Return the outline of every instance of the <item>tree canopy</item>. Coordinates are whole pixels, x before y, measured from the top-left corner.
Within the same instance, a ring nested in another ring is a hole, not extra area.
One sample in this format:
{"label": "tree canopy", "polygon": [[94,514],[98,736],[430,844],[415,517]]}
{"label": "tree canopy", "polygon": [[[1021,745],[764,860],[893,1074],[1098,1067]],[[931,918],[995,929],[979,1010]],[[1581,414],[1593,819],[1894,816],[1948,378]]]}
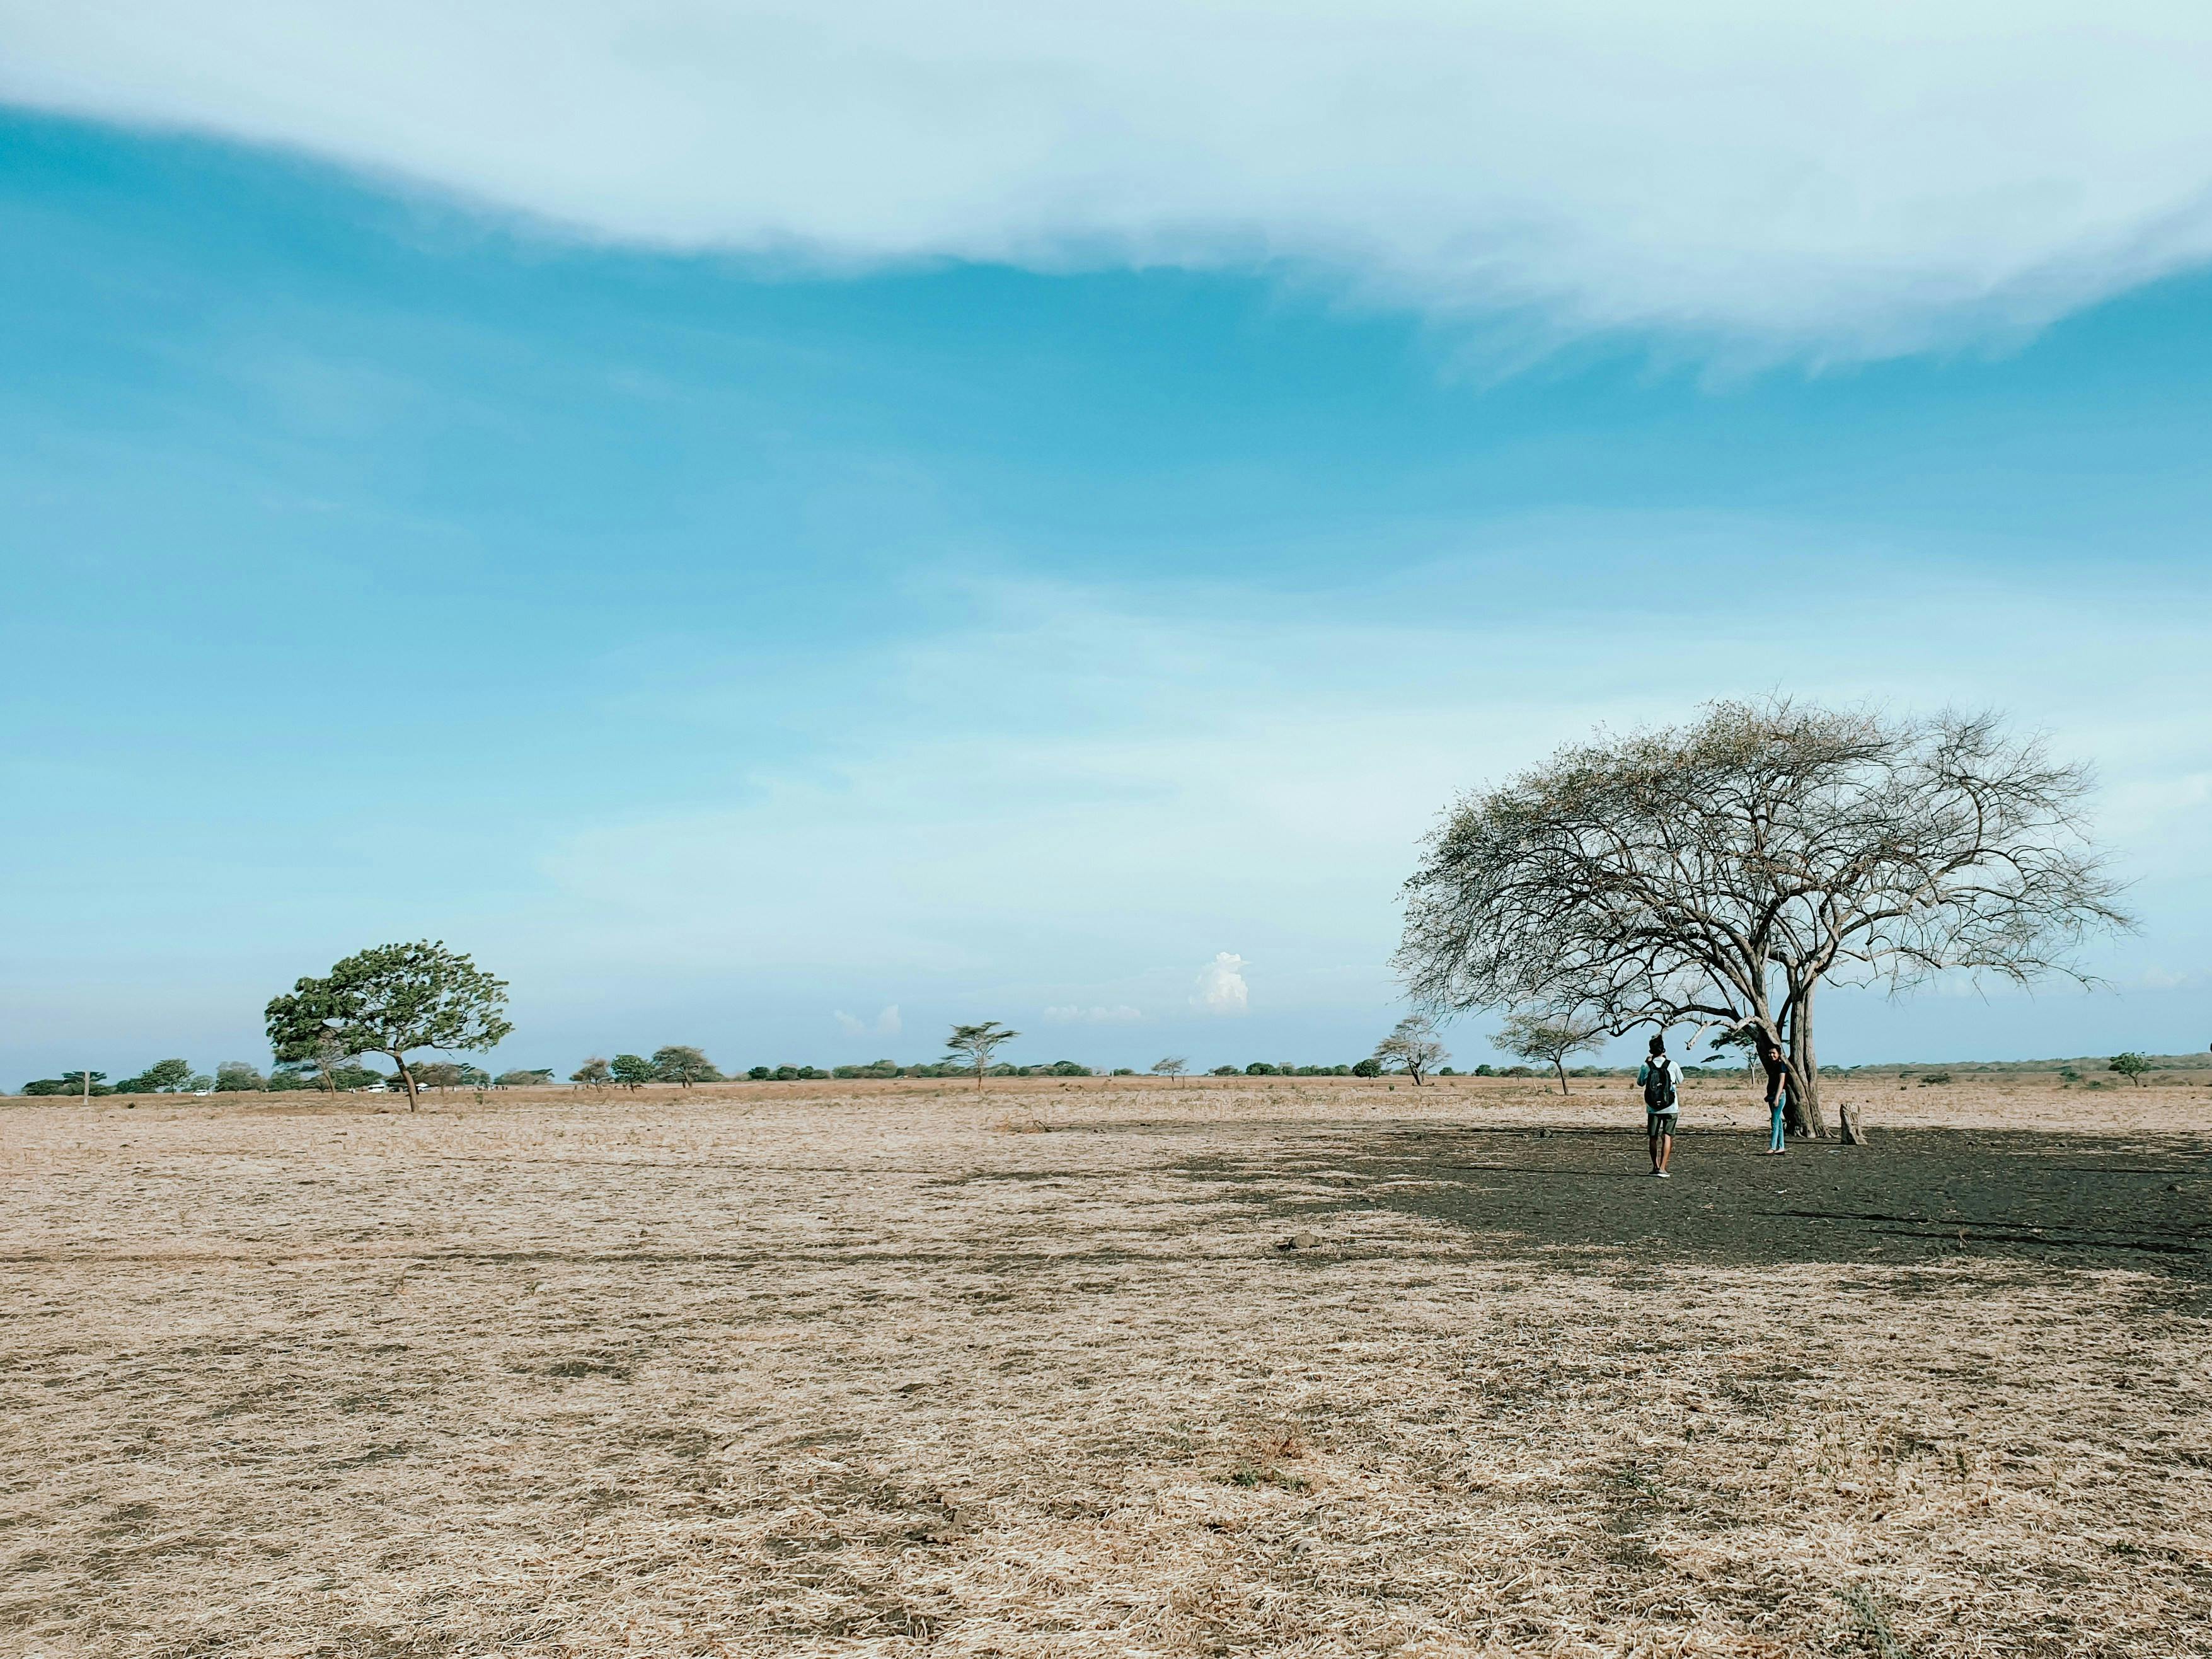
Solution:
{"label": "tree canopy", "polygon": [[1585,1016],[1550,1017],[1534,1012],[1510,1015],[1492,1040],[1500,1050],[1522,1060],[1540,1062],[1551,1066],[1558,1075],[1563,1095],[1570,1093],[1564,1061],[1573,1054],[1593,1051],[1602,1044],[1606,1034],[1601,1024]]}
{"label": "tree canopy", "polygon": [[337,963],[326,976],[298,980],[292,992],[273,999],[266,1008],[267,1034],[279,1061],[307,1061],[334,1047],[342,1054],[381,1054],[394,1060],[413,1112],[417,1105],[417,1082],[406,1055],[418,1048],[477,1053],[495,1047],[514,1029],[505,1017],[507,984],[478,969],[466,955],[451,951],[441,940],[374,946]]}
{"label": "tree canopy", "polygon": [[652,1058],[653,1074],[659,1080],[676,1082],[687,1087],[697,1083],[721,1081],[722,1074],[699,1047],[686,1045],[665,1045],[656,1050]]}
{"label": "tree canopy", "polygon": [[156,1061],[138,1076],[120,1079],[114,1085],[114,1092],[128,1094],[180,1092],[188,1089],[195,1074],[189,1062],[179,1057]]}
{"label": "tree canopy", "polygon": [[1439,1011],[1496,1007],[1587,1019],[1607,1032],[1685,1022],[1725,1033],[1760,1027],[1786,1047],[1791,1103],[1802,1132],[1822,1133],[1814,1041],[1814,997],[1826,981],[1903,988],[1954,969],[2026,983],[2052,973],[2081,978],[2072,953],[2090,933],[2130,925],[2082,817],[2090,772],[2052,759],[2040,738],[2015,736],[1991,713],[1900,718],[1777,701],[1713,704],[1696,725],[1567,747],[1532,772],[1456,802],[1406,887],[1407,919],[1397,964],[1417,1000]]}
{"label": "tree canopy", "polygon": [[1394,1066],[1410,1076],[1416,1087],[1421,1086],[1427,1073],[1449,1055],[1437,1036],[1434,1016],[1421,1011],[1407,1015],[1377,1046],[1372,1056],[1377,1073]]}
{"label": "tree canopy", "polygon": [[984,1079],[996,1050],[1021,1034],[1002,1026],[994,1020],[978,1024],[955,1025],[948,1040],[945,1065],[957,1065],[973,1071],[979,1091],[984,1085]]}

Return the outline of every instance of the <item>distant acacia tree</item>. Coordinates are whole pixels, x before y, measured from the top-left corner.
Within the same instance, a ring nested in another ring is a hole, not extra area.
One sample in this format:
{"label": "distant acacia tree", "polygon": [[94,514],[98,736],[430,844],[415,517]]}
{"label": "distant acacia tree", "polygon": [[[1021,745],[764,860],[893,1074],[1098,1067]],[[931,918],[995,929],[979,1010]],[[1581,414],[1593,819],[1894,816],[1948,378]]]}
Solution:
{"label": "distant acacia tree", "polygon": [[1150,1069],[1152,1073],[1180,1081],[1189,1068],[1186,1057],[1170,1056],[1157,1060]]}
{"label": "distant acacia tree", "polygon": [[302,1056],[279,1055],[280,1060],[289,1059],[294,1063],[313,1066],[325,1092],[335,1094],[340,1089],[340,1074],[360,1070],[358,1052],[347,1048],[342,1037],[325,1030],[313,1041],[307,1053]]}
{"label": "distant acacia tree", "polygon": [[2113,1056],[2108,1063],[2108,1070],[2128,1079],[2137,1087],[2142,1087],[2142,1078],[2153,1068],[2148,1059],[2140,1053],[2130,1051]]}
{"label": "distant acacia tree", "polygon": [[1378,1072],[1393,1065],[1411,1077],[1416,1087],[1423,1085],[1426,1074],[1449,1055],[1437,1036],[1434,1017],[1419,1011],[1401,1019],[1393,1031],[1378,1044],[1371,1057],[1376,1063]]}
{"label": "distant acacia tree", "polygon": [[415,1081],[420,1086],[444,1091],[463,1086],[469,1079],[465,1068],[458,1063],[445,1061],[430,1061],[419,1064],[413,1068]]}
{"label": "distant acacia tree", "polygon": [[618,1054],[611,1063],[610,1071],[612,1081],[633,1091],[649,1081],[656,1080],[652,1061],[642,1056],[632,1054]]}
{"label": "distant acacia tree", "polygon": [[1558,1075],[1563,1095],[1570,1093],[1564,1061],[1574,1054],[1593,1051],[1602,1044],[1607,1035],[1601,1026],[1590,1018],[1571,1015],[1556,1018],[1536,1014],[1510,1015],[1492,1040],[1499,1048],[1520,1060],[1549,1065]]}
{"label": "distant acacia tree", "polygon": [[321,1043],[333,1042],[347,1054],[380,1054],[392,1060],[407,1093],[410,1113],[417,1109],[418,1086],[406,1055],[418,1048],[477,1053],[495,1047],[514,1029],[505,1017],[507,986],[439,940],[377,946],[342,960],[325,977],[300,979],[292,992],[271,1000],[265,1011],[269,1038],[279,1059],[313,1057]]}
{"label": "distant acacia tree", "polygon": [[179,1057],[156,1061],[138,1076],[118,1080],[113,1086],[114,1092],[125,1094],[181,1092],[189,1086],[193,1074],[190,1063]]}
{"label": "distant acacia tree", "polygon": [[499,1074],[494,1080],[495,1085],[501,1088],[543,1086],[552,1082],[554,1074],[552,1068],[514,1068]]}
{"label": "distant acacia tree", "polygon": [[[2130,925],[2082,818],[2090,772],[2051,759],[2040,738],[2014,737],[1990,713],[1905,719],[1775,701],[1713,704],[1695,726],[1568,747],[1528,774],[1457,802],[1407,886],[1407,920],[1397,963],[1417,1000],[1438,1011],[1510,1006],[1589,1018],[1609,1032],[1686,1023],[1729,1034],[1763,1029],[1785,1048],[1794,1128],[1824,1134],[1814,1040],[1814,994],[1828,981],[1902,988],[1953,969],[2027,983],[2052,973],[2087,980],[2070,961],[2086,935]],[[1846,1107],[1844,1137],[1858,1138]]]}
{"label": "distant acacia tree", "polygon": [[247,1061],[231,1060],[220,1063],[216,1069],[214,1086],[216,1092],[257,1092],[266,1090],[267,1079],[258,1069]]}
{"label": "distant acacia tree", "polygon": [[612,1080],[608,1061],[605,1058],[593,1056],[586,1059],[578,1069],[570,1074],[570,1081],[590,1089],[597,1090],[607,1087]]}
{"label": "distant acacia tree", "polygon": [[1006,1028],[993,1020],[979,1024],[955,1025],[949,1038],[945,1064],[957,1066],[973,1071],[979,1091],[982,1089],[996,1049],[1021,1035],[1017,1031]]}
{"label": "distant acacia tree", "polygon": [[683,1045],[665,1045],[656,1050],[652,1058],[653,1074],[659,1080],[675,1082],[688,1087],[696,1083],[722,1081],[722,1075],[699,1047]]}

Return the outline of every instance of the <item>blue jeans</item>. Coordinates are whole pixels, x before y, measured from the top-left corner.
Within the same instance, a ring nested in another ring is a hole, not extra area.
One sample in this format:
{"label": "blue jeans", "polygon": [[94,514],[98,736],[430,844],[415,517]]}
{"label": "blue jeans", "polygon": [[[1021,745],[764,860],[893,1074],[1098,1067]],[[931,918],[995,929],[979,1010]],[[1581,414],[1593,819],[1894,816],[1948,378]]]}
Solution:
{"label": "blue jeans", "polygon": [[1778,1094],[1771,1108],[1771,1119],[1770,1152],[1781,1152],[1785,1150],[1785,1125],[1787,1094]]}

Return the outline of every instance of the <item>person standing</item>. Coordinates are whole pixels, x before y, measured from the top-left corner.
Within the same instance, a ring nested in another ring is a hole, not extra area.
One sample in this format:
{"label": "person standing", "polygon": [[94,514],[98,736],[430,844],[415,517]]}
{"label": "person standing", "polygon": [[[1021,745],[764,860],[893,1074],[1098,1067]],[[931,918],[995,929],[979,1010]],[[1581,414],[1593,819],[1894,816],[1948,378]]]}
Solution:
{"label": "person standing", "polygon": [[1648,1056],[1637,1074],[1637,1083],[1642,1087],[1647,1115],[1647,1133],[1654,1177],[1670,1179],[1668,1168],[1679,1119],[1680,1073],[1677,1064],[1666,1054],[1663,1032],[1650,1038]]}
{"label": "person standing", "polygon": [[1786,1151],[1787,1083],[1788,1074],[1787,1062],[1778,1042],[1771,1035],[1761,1028],[1753,1036],[1757,1054],[1765,1072],[1765,1101],[1771,1115],[1771,1139],[1767,1155],[1783,1155]]}

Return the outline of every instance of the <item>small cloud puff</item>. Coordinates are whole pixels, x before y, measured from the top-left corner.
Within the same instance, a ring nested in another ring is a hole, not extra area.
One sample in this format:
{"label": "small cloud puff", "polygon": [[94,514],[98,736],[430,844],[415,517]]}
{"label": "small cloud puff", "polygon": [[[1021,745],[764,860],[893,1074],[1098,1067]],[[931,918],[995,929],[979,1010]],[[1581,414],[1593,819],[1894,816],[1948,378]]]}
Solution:
{"label": "small cloud puff", "polygon": [[1190,1004],[1202,1012],[1220,1016],[1240,1016],[1249,1012],[1249,988],[1243,976],[1244,959],[1235,953],[1222,951],[1199,976]]}
{"label": "small cloud puff", "polygon": [[887,1037],[898,1036],[903,1028],[897,1005],[885,1006],[872,1024],[842,1010],[836,1011],[834,1016],[842,1035],[856,1037],[872,1035]]}
{"label": "small cloud puff", "polygon": [[1071,1005],[1045,1008],[1042,1017],[1048,1023],[1119,1024],[1137,1022],[1142,1018],[1141,1011],[1127,1005],[1082,1006]]}

